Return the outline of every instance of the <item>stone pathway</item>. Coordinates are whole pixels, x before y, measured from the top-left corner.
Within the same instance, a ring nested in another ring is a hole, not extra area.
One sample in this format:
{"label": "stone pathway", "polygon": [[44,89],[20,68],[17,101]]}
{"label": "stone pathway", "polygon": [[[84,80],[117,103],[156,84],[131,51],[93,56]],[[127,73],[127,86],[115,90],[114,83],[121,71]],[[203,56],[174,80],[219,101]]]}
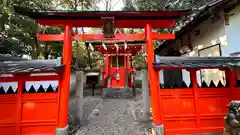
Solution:
{"label": "stone pathway", "polygon": [[101,99],[101,100],[94,110],[92,114],[89,115],[88,119],[88,123],[81,125],[81,127],[76,134],[77,135],[145,135],[146,133],[137,124],[134,120],[133,116],[133,112],[135,104],[136,101],[132,100],[124,99]]}

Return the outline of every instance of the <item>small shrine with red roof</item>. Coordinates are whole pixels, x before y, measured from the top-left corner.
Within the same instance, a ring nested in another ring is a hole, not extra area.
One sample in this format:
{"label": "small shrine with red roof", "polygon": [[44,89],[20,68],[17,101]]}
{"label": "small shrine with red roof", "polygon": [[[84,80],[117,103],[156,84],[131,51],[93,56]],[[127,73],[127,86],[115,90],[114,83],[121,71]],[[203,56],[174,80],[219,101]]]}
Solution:
{"label": "small shrine with red roof", "polygon": [[[103,96],[107,96],[108,90],[111,91],[125,89],[127,88],[130,92],[133,91],[133,93],[129,95],[135,95],[134,92],[134,80],[135,70],[131,62],[132,62],[131,57],[136,55],[138,52],[143,50],[145,42],[144,40],[130,40],[126,41],[122,40],[112,40],[108,41],[104,41],[100,42],[98,41],[90,42],[86,42],[89,46],[93,46],[94,50],[99,52],[104,55],[105,63],[104,67],[101,70],[102,82],[103,92]],[[115,33],[117,35],[121,34],[121,33],[118,28]],[[117,92],[114,92],[114,94],[108,96],[115,96]]]}

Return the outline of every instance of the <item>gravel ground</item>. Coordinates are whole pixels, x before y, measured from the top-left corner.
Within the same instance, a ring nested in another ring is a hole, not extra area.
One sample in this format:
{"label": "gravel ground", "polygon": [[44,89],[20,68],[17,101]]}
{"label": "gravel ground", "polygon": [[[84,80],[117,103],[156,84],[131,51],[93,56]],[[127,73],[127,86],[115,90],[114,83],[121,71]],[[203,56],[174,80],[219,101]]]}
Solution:
{"label": "gravel ground", "polygon": [[101,99],[101,100],[94,110],[92,114],[89,115],[88,119],[88,123],[85,125],[81,125],[80,129],[77,131],[76,135],[144,135],[143,129],[140,128],[134,120],[133,117],[132,112],[134,108],[135,104],[135,100],[121,99]]}
{"label": "gravel ground", "polygon": [[[91,114],[94,109],[98,104],[100,101],[100,99],[99,98],[89,97],[85,97],[84,100],[83,109],[84,111],[83,116],[83,120],[79,122],[77,118],[76,117],[76,99],[75,97],[71,97],[69,101],[69,132],[68,130],[69,135],[74,135],[80,127],[81,126],[87,123],[88,121],[87,119],[90,114]],[[80,122],[81,124],[81,125],[79,124]]]}

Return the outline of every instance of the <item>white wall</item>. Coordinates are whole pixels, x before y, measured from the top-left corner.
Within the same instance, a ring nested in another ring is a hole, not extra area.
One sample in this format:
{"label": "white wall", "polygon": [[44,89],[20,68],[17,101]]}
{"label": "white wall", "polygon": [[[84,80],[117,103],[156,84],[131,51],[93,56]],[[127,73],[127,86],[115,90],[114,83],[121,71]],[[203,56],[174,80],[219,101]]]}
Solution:
{"label": "white wall", "polygon": [[[160,83],[164,84],[162,83],[164,83],[163,70],[160,70],[159,73],[159,77]],[[155,55],[155,58],[156,62],[159,62],[161,56]]]}
{"label": "white wall", "polygon": [[226,46],[224,50],[224,54],[225,56],[229,56],[230,53],[232,53],[240,51],[240,6],[237,7],[233,9],[233,10],[228,13],[231,15],[231,14],[234,16],[230,16],[230,17],[229,20],[229,25],[227,26],[225,26],[226,32],[227,33],[227,37],[228,45]]}
{"label": "white wall", "polygon": [[[216,21],[212,21],[211,18],[207,19],[194,29],[192,30],[200,30],[200,34],[196,36],[195,36],[193,31],[191,34],[191,46],[193,46],[193,51],[187,54],[181,56],[185,57],[194,56],[198,56],[198,50],[208,47],[213,45],[220,44],[222,56],[229,56],[230,53],[232,53],[240,51],[240,6],[237,7],[228,14],[233,14],[235,15],[231,16],[229,21],[231,25],[227,26],[225,24],[224,13],[223,11],[219,12],[220,19]],[[181,41],[179,39],[174,43],[167,46],[175,46],[173,47],[188,45],[189,43],[187,35],[182,36],[183,42],[182,40],[183,45],[181,45]],[[182,77],[183,75],[183,79],[186,83],[190,83],[189,76],[189,72],[183,70]],[[216,56],[217,51],[213,53],[211,49],[210,51],[203,52],[202,56]],[[200,85],[200,72],[197,73],[198,82]],[[162,78],[162,74],[160,73],[159,75],[161,79]],[[219,75],[223,78],[224,78],[224,75]],[[162,52],[163,54],[164,56],[164,52]]]}
{"label": "white wall", "polygon": [[[191,34],[191,44],[193,47],[193,51],[190,52],[190,53],[183,55],[184,57],[193,56],[198,56],[198,50],[203,49],[210,46],[218,44],[220,44],[221,48],[221,52],[223,52],[226,47],[227,40],[226,36],[225,27],[224,16],[223,12],[221,12],[219,13],[220,19],[216,21],[212,21],[211,18],[208,19],[203,22],[193,30],[200,30],[200,34],[198,35],[197,36],[192,33]],[[207,79],[207,81],[204,79],[209,85],[210,81],[211,80],[213,80],[216,85],[221,77],[222,82],[225,77],[224,78],[223,72],[219,71],[218,70],[215,77],[209,77],[212,79]],[[218,56],[219,51],[212,50],[208,51],[207,50],[202,53],[201,56]],[[188,71],[183,70],[183,80],[187,83],[189,83],[190,79],[189,78],[190,76]],[[200,86],[201,83],[201,75],[199,70],[197,73],[197,79]],[[210,78],[203,73],[204,72],[202,69],[202,78],[206,77]],[[212,70],[206,70],[205,73],[210,72],[212,72]],[[186,43],[187,39],[185,37],[183,43]]]}
{"label": "white wall", "polygon": [[194,49],[191,53],[187,54],[190,56],[196,56],[198,55],[197,52],[198,49],[206,48],[206,47],[210,46],[221,43],[220,44],[222,48],[223,49],[225,41],[226,41],[226,36],[224,20],[224,16],[223,12],[220,12],[219,15],[220,15],[220,19],[216,21],[212,22],[212,21],[210,18],[207,20],[203,22],[197,27],[196,26],[195,30],[199,29],[200,31],[200,35],[196,36],[192,34],[191,37],[191,42]]}

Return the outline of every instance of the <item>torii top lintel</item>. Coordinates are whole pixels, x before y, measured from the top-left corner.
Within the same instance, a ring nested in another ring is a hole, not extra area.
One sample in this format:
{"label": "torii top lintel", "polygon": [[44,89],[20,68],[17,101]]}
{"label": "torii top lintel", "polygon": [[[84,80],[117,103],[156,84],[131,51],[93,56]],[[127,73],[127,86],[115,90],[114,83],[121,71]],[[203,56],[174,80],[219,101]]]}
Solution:
{"label": "torii top lintel", "polygon": [[81,27],[101,27],[102,25],[102,18],[105,17],[113,17],[114,19],[114,27],[117,28],[144,28],[146,24],[150,24],[153,28],[169,28],[174,26],[175,24],[175,19],[177,19],[190,13],[190,10],[167,11],[140,11],[136,12],[136,11],[132,12],[126,11],[75,11],[58,11],[54,10],[48,11],[41,11],[24,8],[15,6],[15,11],[22,15],[28,16],[33,19],[36,19],[41,25],[56,26],[62,26],[69,25]]}

